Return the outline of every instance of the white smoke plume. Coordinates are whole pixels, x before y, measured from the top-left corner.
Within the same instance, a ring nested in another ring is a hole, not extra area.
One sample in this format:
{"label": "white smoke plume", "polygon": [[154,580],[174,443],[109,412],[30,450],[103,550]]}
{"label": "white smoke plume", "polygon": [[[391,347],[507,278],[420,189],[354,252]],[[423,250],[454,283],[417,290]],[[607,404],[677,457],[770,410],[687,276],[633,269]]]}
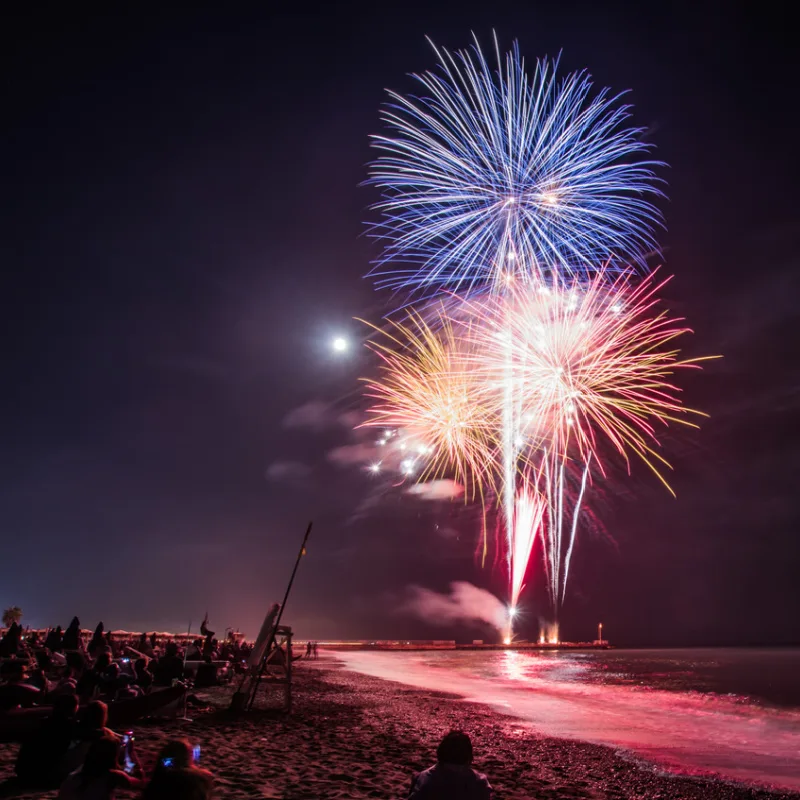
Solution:
{"label": "white smoke plume", "polygon": [[474,623],[479,622],[487,623],[502,633],[507,624],[507,610],[502,601],[488,591],[463,581],[451,583],[450,594],[442,594],[423,587],[415,586],[409,587],[409,597],[402,610],[419,616],[427,622],[438,625],[446,625],[456,622]]}
{"label": "white smoke plume", "polygon": [[407,493],[414,495],[422,499],[435,501],[455,499],[462,495],[464,490],[463,486],[450,479],[436,479],[425,482],[413,484],[407,489]]}

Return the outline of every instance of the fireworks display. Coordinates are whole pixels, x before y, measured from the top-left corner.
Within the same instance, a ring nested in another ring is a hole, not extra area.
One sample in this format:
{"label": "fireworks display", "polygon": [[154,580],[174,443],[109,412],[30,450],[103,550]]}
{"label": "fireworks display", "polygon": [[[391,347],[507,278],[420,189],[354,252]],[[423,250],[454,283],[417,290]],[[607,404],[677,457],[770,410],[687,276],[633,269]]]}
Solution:
{"label": "fireworks display", "polygon": [[389,131],[372,139],[380,153],[370,179],[384,191],[377,234],[385,240],[384,255],[373,271],[378,283],[422,298],[421,305],[379,329],[369,345],[379,358],[379,376],[367,381],[368,425],[384,429],[382,444],[392,437],[410,452],[399,464],[406,480],[454,479],[465,487],[464,502],[490,500],[501,513],[509,581],[508,640],[537,539],[543,556],[543,570],[555,621],[564,599],[582,506],[593,479],[605,478],[608,459],[640,460],[669,488],[663,473],[668,464],[660,451],[659,434],[671,423],[694,425],[673,378],[676,371],[696,366],[697,360],[682,360],[675,341],[690,330],[660,306],[661,283],[654,275],[636,276],[648,252],[656,248],[652,231],[661,218],[650,201],[658,194],[653,161],[638,129],[625,127],[630,112],[605,90],[594,95],[586,72],[556,78],[556,62],[538,61],[530,77],[516,46],[491,69],[478,45],[454,54],[438,49],[439,72],[414,76],[425,92],[414,99],[395,94],[383,115]]}
{"label": "fireworks display", "polygon": [[382,113],[388,130],[372,139],[381,156],[372,164],[371,181],[382,190],[385,199],[377,205],[384,219],[374,229],[385,245],[384,256],[373,271],[379,285],[426,294],[441,288],[463,291],[486,285],[503,285],[507,275],[589,274],[608,261],[614,266],[643,263],[643,257],[657,246],[651,231],[661,218],[649,199],[659,193],[642,130],[626,127],[631,110],[606,90],[593,95],[590,76],[582,72],[558,78],[556,61],[538,60],[530,77],[517,47],[503,57],[496,51],[497,67],[492,70],[477,43],[470,50],[453,54],[438,49],[439,71],[415,75],[420,96],[408,97],[390,92],[391,100]]}
{"label": "fireworks display", "polygon": [[589,281],[550,286],[532,283],[498,294],[441,304],[426,320],[416,312],[408,312],[406,322],[393,324],[371,345],[381,357],[380,376],[367,384],[372,403],[366,425],[398,430],[409,451],[406,471],[417,479],[451,476],[472,488],[468,496],[495,494],[505,515],[511,608],[517,604],[536,535],[542,536],[548,585],[554,609],[563,602],[581,505],[592,468],[604,475],[604,461],[615,452],[628,463],[637,457],[665,483],[662,470],[669,465],[659,451],[658,432],[672,422],[691,425],[693,412],[683,406],[671,378],[676,370],[697,366],[695,360],[681,360],[673,342],[689,330],[659,307],[655,275],[636,282],[621,276],[609,281],[602,272]]}
{"label": "fireworks display", "polygon": [[[374,402],[369,411],[368,426],[387,428],[391,437],[396,429],[402,431],[403,458],[400,471],[423,480],[451,476],[473,491],[467,495],[474,498],[487,482],[494,486],[493,465],[496,450],[496,421],[493,417],[491,404],[484,401],[487,388],[480,375],[471,369],[467,349],[470,343],[459,338],[443,307],[439,307],[428,322],[416,312],[410,312],[405,323],[394,322],[371,347],[382,360],[381,381],[368,381],[367,394]],[[380,444],[387,444],[386,435]]]}

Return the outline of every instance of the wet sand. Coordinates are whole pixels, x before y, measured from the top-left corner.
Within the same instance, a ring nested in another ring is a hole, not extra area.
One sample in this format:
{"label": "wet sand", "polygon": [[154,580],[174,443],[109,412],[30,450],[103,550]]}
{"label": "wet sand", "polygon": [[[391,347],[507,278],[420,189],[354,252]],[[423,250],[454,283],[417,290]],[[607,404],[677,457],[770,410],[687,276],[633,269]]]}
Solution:
{"label": "wet sand", "polygon": [[[413,689],[394,683],[346,671],[330,660],[295,665],[294,713],[287,719],[259,700],[259,710],[240,718],[226,712],[232,690],[227,688],[197,693],[210,707],[205,712],[189,708],[190,721],[149,722],[135,728],[137,751],[146,771],[152,766],[158,748],[170,738],[183,737],[202,747],[201,764],[216,774],[217,798],[273,798],[282,800],[406,798],[412,774],[431,765],[441,734],[452,728],[461,728],[472,736],[476,755],[475,767],[488,775],[498,798],[595,798],[651,800],[757,800],[800,799],[798,794],[770,792],[721,782],[669,776],[605,747],[538,736],[526,725],[479,705],[464,702],[450,695]],[[0,782],[12,777],[17,745],[0,745]],[[13,794],[20,798],[55,798],[56,792]]]}

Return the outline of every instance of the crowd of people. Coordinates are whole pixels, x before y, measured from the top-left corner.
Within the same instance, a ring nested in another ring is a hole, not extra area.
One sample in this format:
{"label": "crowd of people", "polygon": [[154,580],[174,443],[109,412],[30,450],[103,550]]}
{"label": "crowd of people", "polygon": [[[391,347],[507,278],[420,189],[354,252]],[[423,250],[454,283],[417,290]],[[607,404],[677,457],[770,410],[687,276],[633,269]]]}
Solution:
{"label": "crowd of people", "polygon": [[212,775],[197,765],[198,749],[181,740],[168,743],[159,755],[152,773],[146,777],[138,760],[132,733],[117,733],[108,728],[108,705],[148,694],[161,687],[183,685],[189,678],[196,689],[217,685],[243,670],[251,646],[231,635],[220,643],[204,621],[200,637],[188,641],[182,652],[180,638],[155,634],[111,635],[100,622],[91,635],[83,632],[77,616],[64,631],[60,626],[44,632],[26,631],[17,623],[12,624],[0,641],[0,712],[46,706],[51,712],[23,742],[16,760],[15,771],[20,785],[41,789],[59,789],[58,797],[67,800],[103,800],[114,797],[118,789],[140,790],[143,800],[158,798],[201,800],[210,796]]}
{"label": "crowd of people", "polygon": [[27,707],[41,704],[43,698],[73,693],[83,700],[94,698],[109,702],[138,696],[156,687],[170,686],[175,680],[183,680],[189,670],[197,687],[204,688],[225,682],[242,671],[251,648],[249,644],[231,636],[220,642],[203,623],[200,636],[184,645],[175,637],[152,633],[113,635],[100,622],[91,636],[82,632],[77,616],[64,631],[59,626],[44,633],[26,631],[14,623],[0,640],[0,657],[3,661],[0,677],[0,711],[17,706]]}
{"label": "crowd of people", "polygon": [[91,701],[79,716],[77,696],[61,695],[53,707],[53,712],[35,733],[21,745],[15,769],[19,781],[24,787],[45,790],[57,788],[60,800],[111,800],[119,789],[140,790],[141,800],[206,800],[212,796],[213,775],[198,766],[196,749],[184,740],[170,741],[163,747],[149,776],[145,774],[137,756],[132,733],[120,734],[107,728],[108,708],[101,700]]}
{"label": "crowd of people", "polygon": [[[22,787],[44,790],[57,789],[60,800],[110,800],[119,789],[137,792],[141,800],[206,800],[212,796],[213,775],[198,765],[199,749],[182,740],[169,741],[161,750],[153,768],[146,775],[137,757],[133,732],[117,733],[108,727],[108,705],[187,680],[187,663],[195,662],[194,687],[214,685],[244,669],[251,645],[230,636],[220,644],[204,619],[200,637],[190,641],[182,653],[178,637],[144,634],[112,637],[100,623],[90,636],[81,631],[79,620],[75,617],[65,631],[58,627],[43,634],[26,632],[15,623],[0,641],[0,712],[47,705],[51,713],[21,745],[14,769]],[[439,744],[436,765],[414,776],[408,795],[409,800],[489,800],[494,795],[486,777],[472,768],[472,744],[467,733],[450,731]],[[306,643],[306,658],[317,658],[317,642]]]}

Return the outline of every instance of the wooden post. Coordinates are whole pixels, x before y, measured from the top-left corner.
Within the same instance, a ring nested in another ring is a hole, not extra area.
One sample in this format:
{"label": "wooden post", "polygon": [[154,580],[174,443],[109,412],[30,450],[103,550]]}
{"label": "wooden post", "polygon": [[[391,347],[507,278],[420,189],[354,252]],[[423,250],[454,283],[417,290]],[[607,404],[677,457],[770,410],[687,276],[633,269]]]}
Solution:
{"label": "wooden post", "polygon": [[290,714],[292,710],[292,663],[293,659],[292,646],[292,632],[290,631],[287,637],[287,648],[286,650],[287,654],[286,677],[287,681],[286,688],[286,713]]}

